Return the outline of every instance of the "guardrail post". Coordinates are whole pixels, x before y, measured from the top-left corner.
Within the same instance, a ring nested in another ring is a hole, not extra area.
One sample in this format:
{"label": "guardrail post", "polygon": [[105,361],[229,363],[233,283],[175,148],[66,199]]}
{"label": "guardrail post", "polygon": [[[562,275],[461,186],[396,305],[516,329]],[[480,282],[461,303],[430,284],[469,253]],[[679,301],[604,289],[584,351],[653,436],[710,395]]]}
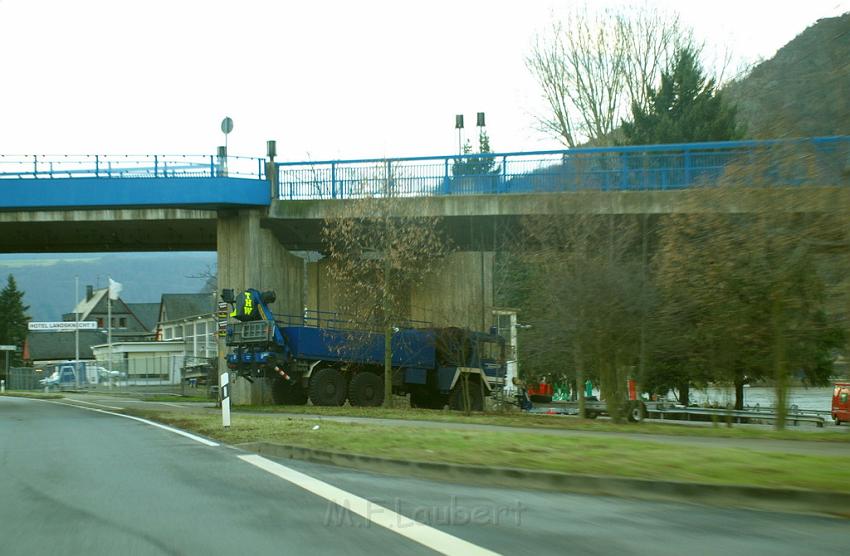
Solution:
{"label": "guardrail post", "polygon": [[449,177],[449,159],[445,157],[444,162],[444,175],[443,194],[449,194],[449,182],[450,184]]}
{"label": "guardrail post", "polygon": [[684,150],[684,164],[683,162],[684,169],[684,177],[685,183],[683,184],[686,188],[691,185],[691,161],[690,150]]}
{"label": "guardrail post", "polygon": [[34,178],[38,179],[38,157],[37,155],[33,155],[33,166],[34,164],[33,174]]}
{"label": "guardrail post", "polygon": [[336,163],[332,161],[331,166],[331,198],[336,200]]}
{"label": "guardrail post", "polygon": [[215,168],[214,157],[213,155],[209,155],[210,165],[210,177],[215,177]]}
{"label": "guardrail post", "polygon": [[507,156],[503,154],[502,161],[502,168],[501,177],[502,185],[501,192],[507,192],[507,174],[506,170],[507,164]]}
{"label": "guardrail post", "polygon": [[99,155],[95,155],[95,176],[96,178],[99,177]]}
{"label": "guardrail post", "polygon": [[155,178],[158,177],[158,155],[154,155],[154,176]]}

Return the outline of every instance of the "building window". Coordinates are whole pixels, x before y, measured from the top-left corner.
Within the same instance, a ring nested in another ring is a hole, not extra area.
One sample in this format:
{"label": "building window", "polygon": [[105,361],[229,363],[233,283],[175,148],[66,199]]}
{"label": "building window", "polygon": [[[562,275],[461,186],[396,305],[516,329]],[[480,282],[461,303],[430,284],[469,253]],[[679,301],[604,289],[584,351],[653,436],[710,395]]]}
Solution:
{"label": "building window", "polygon": [[120,319],[119,317],[119,325],[117,325],[121,328],[126,328],[127,326],[127,320],[125,317],[121,317]]}
{"label": "building window", "polygon": [[102,317],[98,317],[97,320],[97,327],[102,329],[103,327],[104,329],[104,320]]}

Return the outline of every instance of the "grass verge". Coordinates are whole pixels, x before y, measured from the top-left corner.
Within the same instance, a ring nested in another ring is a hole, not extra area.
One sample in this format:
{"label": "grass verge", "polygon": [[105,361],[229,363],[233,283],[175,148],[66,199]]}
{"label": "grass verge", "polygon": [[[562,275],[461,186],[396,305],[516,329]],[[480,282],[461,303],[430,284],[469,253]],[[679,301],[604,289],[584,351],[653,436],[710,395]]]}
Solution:
{"label": "grass verge", "polygon": [[[779,431],[763,428],[727,426],[722,421],[715,426],[696,426],[683,424],[641,423],[615,423],[609,420],[584,420],[569,416],[538,415],[515,412],[502,414],[498,413],[480,413],[468,415],[452,411],[403,408],[392,409],[360,407],[278,406],[236,406],[233,412],[252,413],[268,413],[307,414],[312,415],[453,422],[519,427],[577,430],[592,432],[608,432],[728,438],[742,438],[833,442],[850,442],[850,435],[847,430],[804,431],[789,429]],[[825,427],[831,426],[830,422],[826,422]]]}
{"label": "grass verge", "polygon": [[792,487],[850,493],[850,484],[846,458],[827,456],[789,454],[716,447],[687,448],[648,441],[598,437],[559,437],[515,434],[510,432],[479,432],[341,423],[324,421],[317,430],[315,420],[295,418],[284,419],[277,416],[234,414],[230,430],[221,428],[220,416],[212,414],[136,411],[132,413],[189,430],[231,444],[258,441],[266,441],[310,448],[353,453],[406,460],[443,462],[638,478],[720,484]]}
{"label": "grass verge", "polygon": [[0,395],[0,396],[15,397],[27,398],[42,399],[61,399],[65,397],[60,394],[50,394],[30,392],[10,392],[6,392]]}

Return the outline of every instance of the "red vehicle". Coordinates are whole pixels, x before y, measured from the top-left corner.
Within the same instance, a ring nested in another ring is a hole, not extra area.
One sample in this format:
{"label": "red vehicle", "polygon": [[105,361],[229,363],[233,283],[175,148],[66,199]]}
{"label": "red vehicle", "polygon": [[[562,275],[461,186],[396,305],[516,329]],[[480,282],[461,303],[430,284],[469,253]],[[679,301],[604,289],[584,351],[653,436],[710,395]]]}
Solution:
{"label": "red vehicle", "polygon": [[840,425],[842,421],[846,422],[850,422],[850,382],[844,383],[835,383],[833,395],[831,413],[836,425]]}

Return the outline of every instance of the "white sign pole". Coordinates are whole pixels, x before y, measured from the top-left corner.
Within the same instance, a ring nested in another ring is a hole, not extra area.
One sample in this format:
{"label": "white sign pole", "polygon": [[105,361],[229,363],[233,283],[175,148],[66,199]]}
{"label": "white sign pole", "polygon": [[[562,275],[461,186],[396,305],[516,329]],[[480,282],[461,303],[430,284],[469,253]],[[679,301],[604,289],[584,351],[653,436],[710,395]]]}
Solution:
{"label": "white sign pole", "polygon": [[225,429],[230,429],[230,373],[222,373],[218,383],[219,383],[219,390],[221,393],[221,422]]}
{"label": "white sign pole", "polygon": [[79,350],[79,314],[77,311],[77,306],[79,302],[79,277],[75,275],[75,292],[74,297],[75,329],[74,327],[75,335],[75,376],[76,388],[79,388],[79,363],[80,359]]}
{"label": "white sign pole", "polygon": [[112,360],[113,355],[112,352],[112,339],[111,296],[111,287],[107,292],[107,300],[108,304],[107,306],[108,314],[107,318],[108,334],[108,366],[109,376],[112,376],[113,365]]}
{"label": "white sign pole", "polygon": [[231,423],[230,410],[230,396],[229,373],[226,372],[220,375],[220,390],[222,413],[223,428],[229,428]]}

